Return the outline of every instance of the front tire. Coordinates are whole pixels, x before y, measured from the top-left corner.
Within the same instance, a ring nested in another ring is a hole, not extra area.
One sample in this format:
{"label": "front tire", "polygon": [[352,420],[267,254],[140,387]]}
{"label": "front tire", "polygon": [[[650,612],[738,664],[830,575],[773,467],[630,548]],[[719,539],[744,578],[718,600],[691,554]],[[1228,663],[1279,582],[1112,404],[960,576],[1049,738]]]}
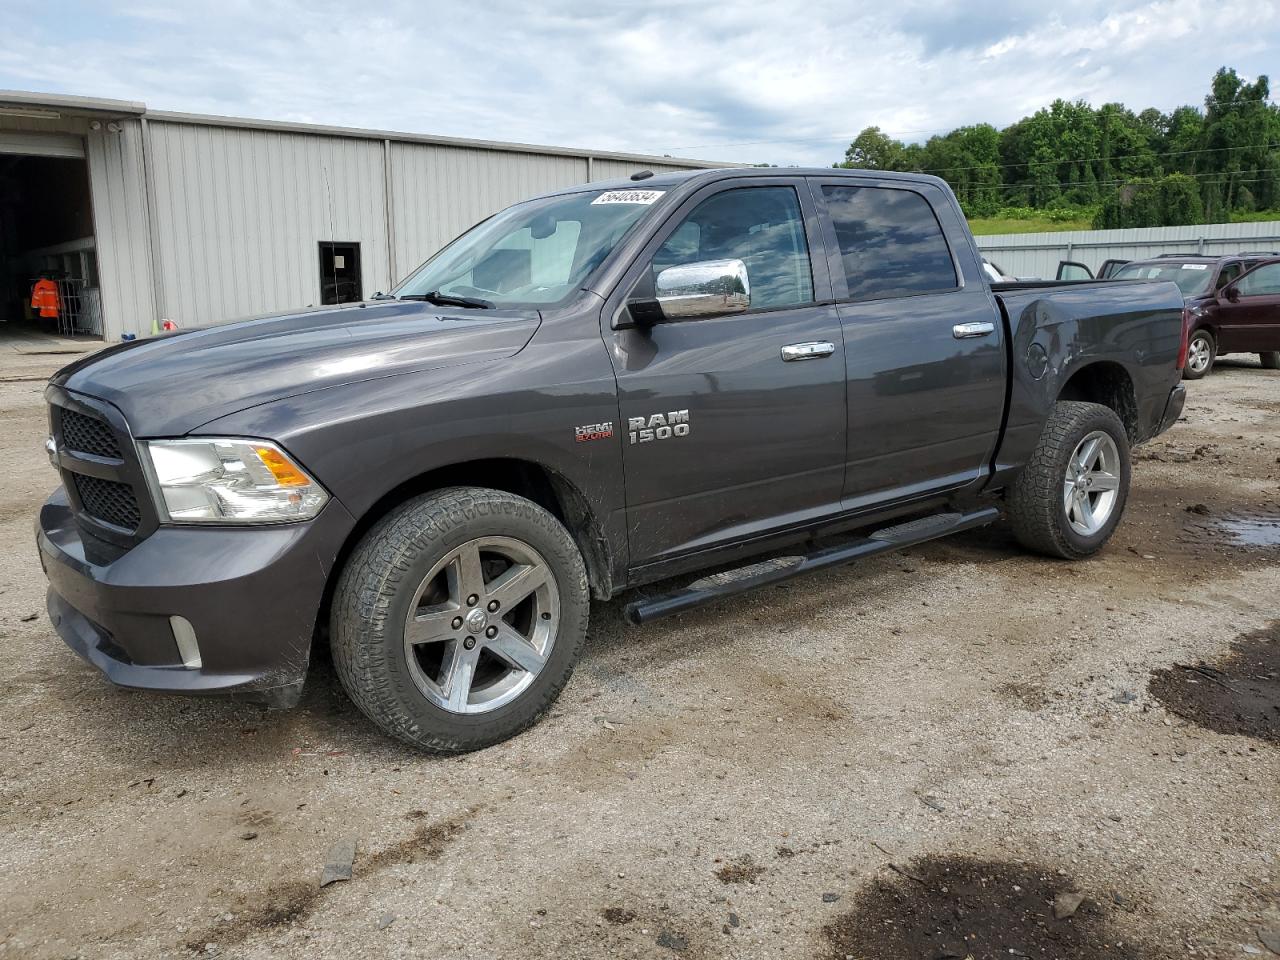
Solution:
{"label": "front tire", "polygon": [[1213,367],[1217,353],[1216,339],[1210,330],[1202,328],[1193,332],[1189,338],[1187,358],[1183,371],[1183,380],[1198,380],[1207,375]]}
{"label": "front tire", "polygon": [[1280,370],[1280,351],[1261,352],[1259,356],[1262,368],[1270,370]]}
{"label": "front tire", "polygon": [[1067,559],[1080,559],[1096,553],[1110,538],[1122,515],[1130,486],[1130,458],[1128,441],[1124,426],[1114,411],[1099,404],[1062,400],[1055,405],[1030,460],[1008,492],[1008,514],[1016,537],[1024,547],[1045,555]]}
{"label": "front tire", "polygon": [[479,749],[507,739],[530,726],[549,708],[571,676],[585,640],[589,609],[587,576],[581,555],[569,533],[552,514],[530,501],[503,491],[461,486],[417,497],[390,512],[369,530],[346,563],[336,587],[331,613],[331,643],[337,672],[352,701],[386,733],[427,752],[456,753]]}

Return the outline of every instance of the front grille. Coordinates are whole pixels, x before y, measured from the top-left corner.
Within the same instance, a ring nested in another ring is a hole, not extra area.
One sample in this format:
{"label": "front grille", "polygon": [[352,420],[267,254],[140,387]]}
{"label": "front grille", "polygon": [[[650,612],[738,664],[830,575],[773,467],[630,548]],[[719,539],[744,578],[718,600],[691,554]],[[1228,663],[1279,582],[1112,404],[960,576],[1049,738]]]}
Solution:
{"label": "front grille", "polygon": [[69,409],[63,409],[61,415],[61,429],[63,444],[66,448],[72,451],[105,458],[122,459],[119,444],[110,426],[103,421]]}
{"label": "front grille", "polygon": [[128,484],[76,473],[74,480],[79,498],[86,513],[100,521],[131,531],[136,530],[141,522],[139,507],[132,487]]}

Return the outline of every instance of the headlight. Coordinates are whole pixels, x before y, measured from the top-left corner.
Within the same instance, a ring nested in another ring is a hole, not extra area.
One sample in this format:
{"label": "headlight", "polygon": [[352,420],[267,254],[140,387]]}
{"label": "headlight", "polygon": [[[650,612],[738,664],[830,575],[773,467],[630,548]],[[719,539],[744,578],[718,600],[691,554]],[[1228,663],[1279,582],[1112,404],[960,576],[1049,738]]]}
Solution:
{"label": "headlight", "polygon": [[313,518],[330,498],[323,488],[274,443],[257,439],[206,439],[145,441],[142,445],[148,455],[157,502],[163,519],[185,523],[267,523]]}

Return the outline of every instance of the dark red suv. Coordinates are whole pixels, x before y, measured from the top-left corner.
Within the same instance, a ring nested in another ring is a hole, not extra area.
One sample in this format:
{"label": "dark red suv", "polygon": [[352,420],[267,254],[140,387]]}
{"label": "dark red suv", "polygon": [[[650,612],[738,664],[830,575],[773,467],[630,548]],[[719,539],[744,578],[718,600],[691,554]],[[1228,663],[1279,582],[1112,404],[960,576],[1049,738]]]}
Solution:
{"label": "dark red suv", "polygon": [[1191,323],[1187,360],[1184,370],[1184,379],[1199,379],[1209,372],[1218,356],[1235,353],[1258,353],[1265,369],[1280,369],[1280,255],[1244,254],[1226,257],[1213,257],[1170,254],[1149,260],[1130,262],[1115,272],[1113,279],[1172,279],[1182,291]]}

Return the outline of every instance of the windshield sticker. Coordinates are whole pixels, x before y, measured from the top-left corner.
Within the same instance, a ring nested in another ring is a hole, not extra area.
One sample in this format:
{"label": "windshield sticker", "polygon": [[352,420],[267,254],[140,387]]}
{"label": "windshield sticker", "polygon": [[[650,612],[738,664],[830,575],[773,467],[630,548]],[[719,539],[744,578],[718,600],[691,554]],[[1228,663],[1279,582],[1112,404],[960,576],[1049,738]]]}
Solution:
{"label": "windshield sticker", "polygon": [[649,205],[653,203],[663,195],[665,191],[655,190],[616,190],[604,192],[592,201],[592,205],[617,203]]}
{"label": "windshield sticker", "polygon": [[1188,270],[1208,270],[1208,264],[1198,263],[1181,264],[1181,269]]}

